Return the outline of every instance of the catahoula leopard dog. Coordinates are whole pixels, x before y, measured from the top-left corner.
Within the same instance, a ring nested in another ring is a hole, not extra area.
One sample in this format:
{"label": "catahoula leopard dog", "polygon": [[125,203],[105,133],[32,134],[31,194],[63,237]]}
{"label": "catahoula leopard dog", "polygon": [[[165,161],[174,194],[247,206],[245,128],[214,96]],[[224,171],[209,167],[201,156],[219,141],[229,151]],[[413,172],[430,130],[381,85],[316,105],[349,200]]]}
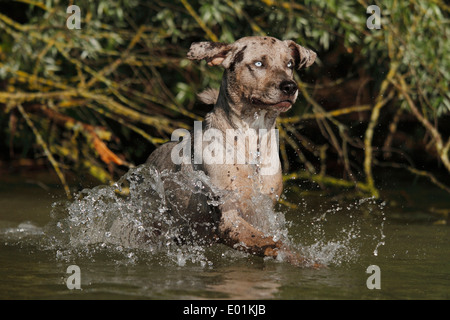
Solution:
{"label": "catahoula leopard dog", "polygon": [[[225,69],[222,80],[220,90],[207,90],[198,96],[203,102],[214,104],[213,110],[207,114],[203,123],[203,129],[212,129],[226,137],[231,131],[235,139],[219,139],[227,153],[242,153],[237,142],[241,135],[251,132],[256,134],[257,149],[252,149],[250,139],[245,140],[243,151],[246,160],[233,162],[225,161],[195,161],[191,154],[187,161],[173,163],[174,148],[180,143],[175,140],[162,145],[151,154],[147,162],[157,169],[185,173],[188,178],[193,171],[203,171],[210,180],[214,190],[225,191],[225,193],[216,192],[216,196],[221,194],[216,205],[211,205],[206,198],[205,193],[193,192],[191,188],[180,187],[180,179],[166,183],[164,188],[176,190],[170,196],[176,198],[171,209],[176,211],[189,226],[186,237],[194,237],[219,241],[239,250],[262,256],[275,257],[279,256],[295,265],[305,265],[305,259],[291,250],[286,242],[276,238],[260,229],[255,221],[268,217],[257,217],[262,202],[256,203],[250,199],[271,198],[270,205],[274,204],[283,191],[282,174],[277,144],[273,144],[274,136],[269,139],[262,139],[258,132],[271,132],[275,129],[277,116],[291,108],[298,95],[298,87],[294,79],[294,69],[309,67],[315,61],[316,53],[290,40],[282,41],[272,37],[245,37],[231,44],[212,42],[195,42],[191,46],[187,56],[189,60],[205,60],[209,66],[221,66]],[[263,148],[271,163],[264,163],[250,160],[261,153]],[[204,152],[208,146],[208,141],[202,141],[200,146]],[[276,170],[262,170],[263,165]],[[196,141],[191,141],[192,151]],[[192,181],[185,181],[186,184],[196,183]]]}

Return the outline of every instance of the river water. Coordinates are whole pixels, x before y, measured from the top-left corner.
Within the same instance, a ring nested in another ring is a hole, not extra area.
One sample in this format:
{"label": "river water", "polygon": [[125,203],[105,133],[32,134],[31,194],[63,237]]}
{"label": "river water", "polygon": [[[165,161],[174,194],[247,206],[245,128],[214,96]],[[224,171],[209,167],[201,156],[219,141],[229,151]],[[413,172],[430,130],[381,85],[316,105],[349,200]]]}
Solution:
{"label": "river water", "polygon": [[[298,206],[290,209],[282,205],[275,210],[283,217],[293,245],[303,254],[326,266],[320,269],[295,267],[285,262],[251,256],[218,244],[207,246],[194,244],[178,245],[169,241],[172,222],[164,219],[164,206],[157,179],[144,182],[145,192],[135,186],[143,184],[139,179],[127,182],[128,197],[117,195],[117,190],[124,186],[103,187],[86,190],[76,201],[65,203],[60,189],[49,183],[44,186],[35,179],[10,176],[0,178],[0,299],[290,299],[450,299],[450,230],[445,212],[450,206],[449,196],[424,182],[412,183],[414,179],[407,180],[401,191],[382,192],[390,198],[385,202],[367,198],[357,199],[341,194],[316,191],[299,193],[288,186],[284,199]],[[158,243],[143,243],[139,239],[148,229],[149,211],[153,222],[157,221],[168,226],[166,237],[157,239]],[[78,266],[81,290],[67,288],[73,273],[66,270],[72,265]],[[378,267],[374,272],[369,266]]]}

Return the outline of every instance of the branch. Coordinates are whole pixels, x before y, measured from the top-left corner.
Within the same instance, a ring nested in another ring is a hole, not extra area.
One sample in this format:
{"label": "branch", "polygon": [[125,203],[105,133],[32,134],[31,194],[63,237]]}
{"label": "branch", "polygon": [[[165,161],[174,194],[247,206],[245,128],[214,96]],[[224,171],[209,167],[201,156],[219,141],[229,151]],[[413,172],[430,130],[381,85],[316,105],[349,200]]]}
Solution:
{"label": "branch", "polygon": [[218,40],[217,36],[211,31],[197,14],[190,4],[189,4],[187,0],[180,0],[188,12],[194,19],[198,24],[205,32],[206,34],[212,41],[217,42]]}
{"label": "branch", "polygon": [[20,112],[24,118],[27,124],[32,130],[36,138],[37,143],[40,145],[53,167],[62,184],[68,199],[71,199],[72,197],[70,193],[70,190],[66,181],[65,177],[61,171],[57,162],[50,151],[47,145],[29,117],[23,108],[21,104],[18,104],[17,107]]}
{"label": "branch", "polygon": [[278,122],[283,124],[301,122],[299,121],[310,119],[319,119],[330,118],[344,115],[355,112],[361,112],[370,110],[372,107],[369,105],[356,105],[358,106],[353,106],[345,108],[335,110],[327,112],[319,112],[311,114],[306,114],[299,116],[295,116],[287,118],[278,118]]}
{"label": "branch", "polygon": [[394,83],[395,87],[400,90],[402,94],[405,98],[411,110],[414,115],[425,128],[435,141],[435,146],[441,160],[449,173],[450,173],[450,161],[449,156],[450,142],[450,138],[445,146],[441,135],[435,127],[422,115],[412,99],[408,93],[407,86],[404,79],[401,75],[397,75],[396,79],[400,82],[400,86]]}
{"label": "branch", "polygon": [[350,181],[342,179],[334,178],[334,177],[317,174],[311,174],[305,171],[301,171],[299,172],[292,173],[283,176],[283,181],[286,181],[298,179],[304,179],[312,181],[321,184],[347,188],[357,188],[362,191],[366,192],[371,193],[371,188],[367,185],[363,183],[359,182]]}
{"label": "branch", "polygon": [[378,121],[379,116],[381,108],[393,97],[393,91],[385,98],[383,98],[384,95],[392,78],[393,78],[398,67],[398,63],[392,62],[388,73],[386,77],[381,84],[380,92],[379,92],[375,106],[373,107],[371,116],[369,124],[365,134],[364,142],[365,148],[364,170],[366,175],[366,182],[373,196],[379,197],[379,193],[375,186],[373,177],[372,172],[372,152],[373,154],[372,142],[374,131],[374,129]]}

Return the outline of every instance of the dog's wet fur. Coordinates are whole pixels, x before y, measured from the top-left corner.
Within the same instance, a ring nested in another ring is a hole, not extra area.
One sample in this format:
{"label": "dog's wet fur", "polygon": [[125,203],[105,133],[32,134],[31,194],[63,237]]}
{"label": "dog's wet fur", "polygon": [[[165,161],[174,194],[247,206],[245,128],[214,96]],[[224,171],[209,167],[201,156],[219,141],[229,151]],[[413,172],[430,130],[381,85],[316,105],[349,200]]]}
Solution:
{"label": "dog's wet fur", "polygon": [[[191,60],[204,60],[211,66],[221,66],[225,69],[219,91],[208,89],[199,95],[200,100],[209,104],[214,104],[213,110],[206,115],[203,128],[214,128],[225,134],[227,129],[232,129],[239,133],[243,133],[250,129],[275,129],[276,119],[281,113],[289,110],[297,98],[298,88],[294,78],[294,69],[308,67],[314,63],[316,56],[314,52],[301,46],[290,40],[283,41],[272,37],[245,37],[231,44],[208,42],[197,42],[192,44],[187,56]],[[191,216],[189,220],[192,226],[196,227],[195,236],[224,243],[234,248],[262,256],[276,257],[281,255],[288,261],[296,265],[304,265],[305,259],[291,251],[287,244],[266,234],[252,224],[258,214],[254,203],[250,199],[261,194],[271,198],[274,204],[283,191],[282,174],[278,152],[274,149],[276,156],[273,160],[278,169],[271,175],[261,175],[258,165],[252,164],[174,164],[171,158],[171,151],[178,142],[168,142],[155,150],[146,162],[159,170],[188,173],[200,169],[210,178],[215,190],[232,191],[220,196],[219,207],[209,205],[204,194],[190,192],[173,182],[164,187],[177,189],[177,210],[183,207],[184,213]],[[213,224],[214,228],[204,228]]]}

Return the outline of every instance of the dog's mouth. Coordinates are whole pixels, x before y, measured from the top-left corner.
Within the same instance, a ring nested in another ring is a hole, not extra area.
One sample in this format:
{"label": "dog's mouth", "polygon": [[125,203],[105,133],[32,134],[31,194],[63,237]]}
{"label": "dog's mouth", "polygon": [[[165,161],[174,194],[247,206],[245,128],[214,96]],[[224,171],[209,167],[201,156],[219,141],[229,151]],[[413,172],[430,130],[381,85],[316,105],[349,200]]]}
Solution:
{"label": "dog's mouth", "polygon": [[282,112],[287,111],[292,106],[293,102],[290,100],[283,100],[279,102],[275,103],[271,103],[263,102],[263,101],[256,98],[251,98],[251,102],[254,106],[255,105],[262,107],[271,108],[279,110]]}

